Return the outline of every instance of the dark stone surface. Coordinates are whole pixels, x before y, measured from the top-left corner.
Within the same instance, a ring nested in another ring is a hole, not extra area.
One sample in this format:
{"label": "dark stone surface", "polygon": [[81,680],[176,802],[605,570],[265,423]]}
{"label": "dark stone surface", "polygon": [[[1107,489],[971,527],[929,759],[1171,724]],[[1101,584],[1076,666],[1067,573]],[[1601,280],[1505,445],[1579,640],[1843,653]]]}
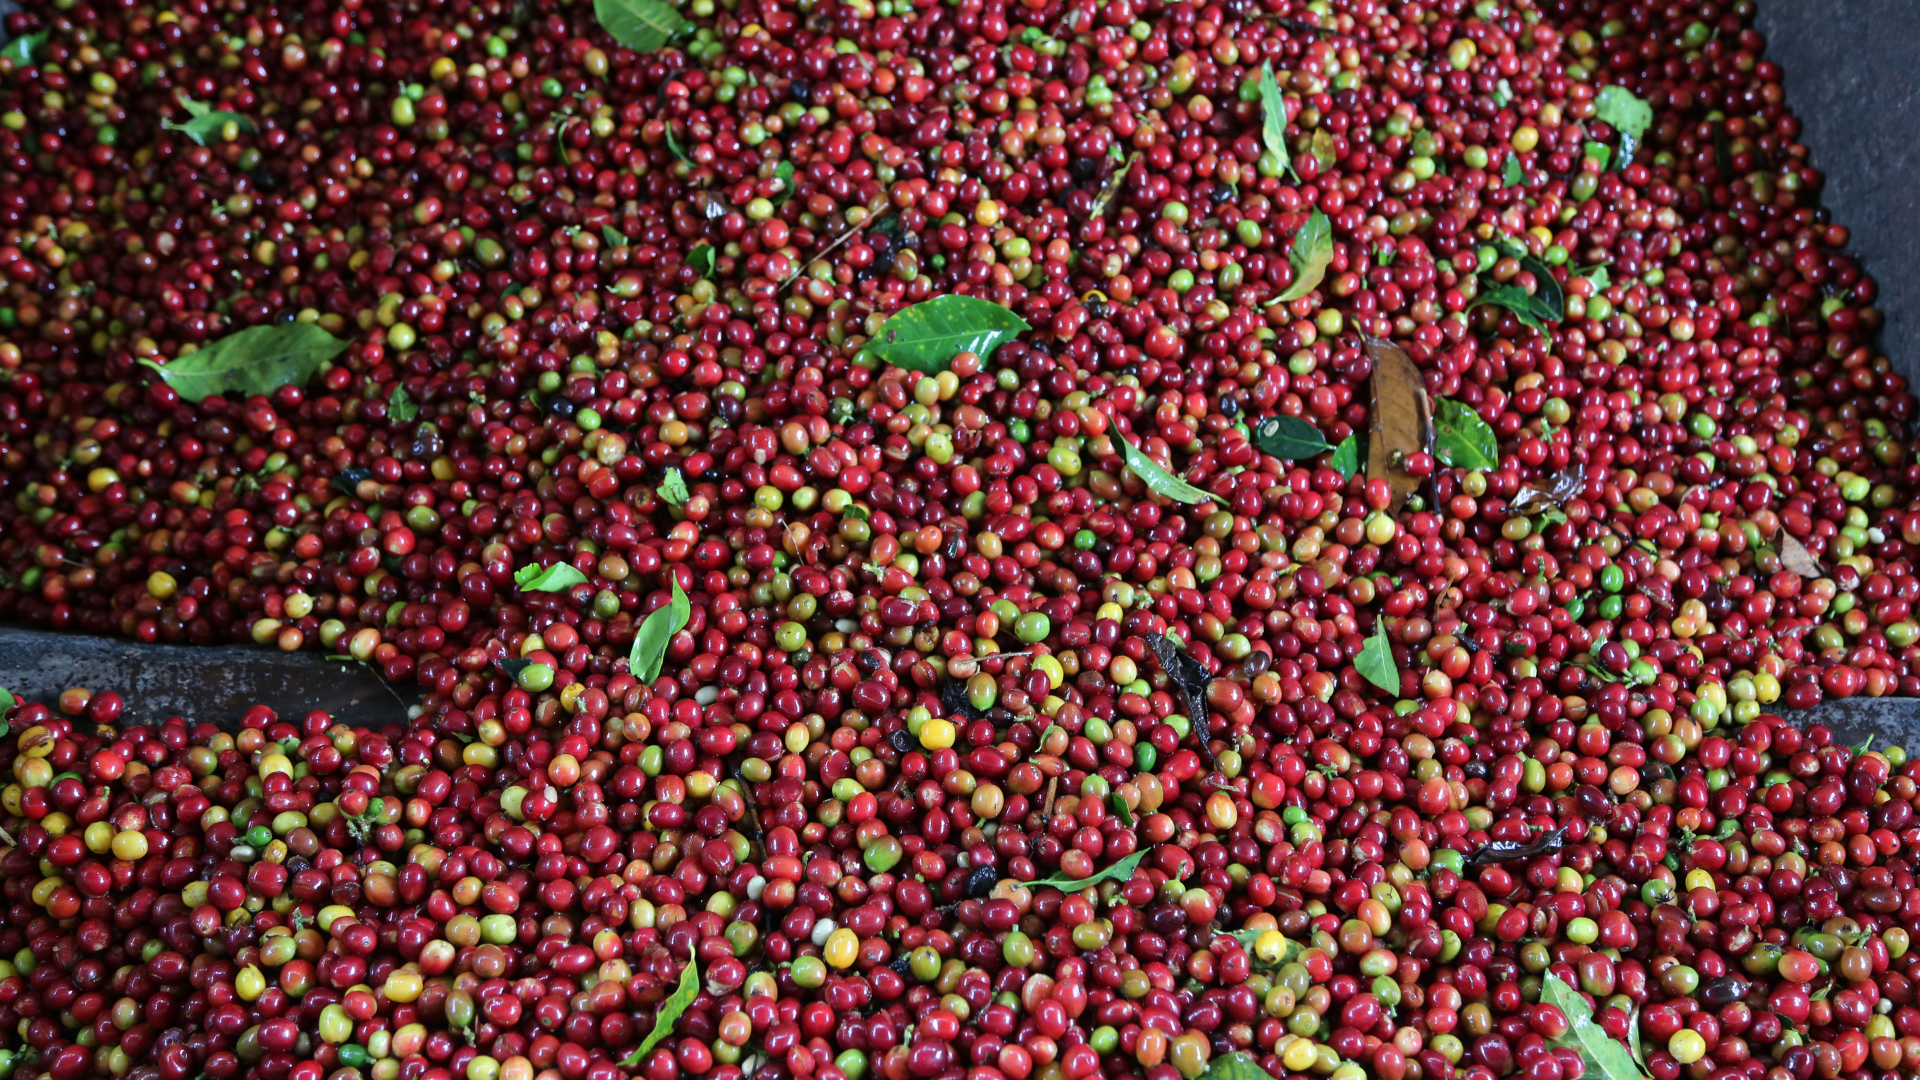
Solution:
{"label": "dark stone surface", "polygon": [[1827,176],[1822,198],[1835,222],[1851,229],[1850,246],[1882,289],[1878,305],[1888,317],[1880,346],[1912,383],[1920,384],[1920,227],[1920,75],[1920,3],[1913,0],[1761,0],[1757,23],[1767,39],[1766,57],[1782,66],[1788,105],[1804,121],[1800,140],[1809,147],[1811,163]]}

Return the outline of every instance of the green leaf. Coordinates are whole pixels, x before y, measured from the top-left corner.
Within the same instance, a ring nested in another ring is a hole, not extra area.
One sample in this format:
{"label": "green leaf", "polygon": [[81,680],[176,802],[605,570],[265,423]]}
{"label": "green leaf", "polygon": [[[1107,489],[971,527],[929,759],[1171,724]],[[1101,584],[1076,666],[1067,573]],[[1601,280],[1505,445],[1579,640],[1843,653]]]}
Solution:
{"label": "green leaf", "polygon": [[1259,80],[1259,90],[1262,114],[1262,137],[1264,146],[1279,162],[1283,170],[1292,171],[1290,153],[1285,140],[1285,131],[1288,122],[1284,96],[1276,81],[1270,62],[1263,62]]}
{"label": "green leaf", "polygon": [[672,601],[648,615],[637,632],[630,653],[630,671],[641,683],[651,683],[657,679],[664,661],[666,651],[674,635],[687,625],[690,615],[690,602],[675,579],[670,578]]}
{"label": "green leaf", "polygon": [[1351,479],[1359,469],[1359,444],[1356,435],[1349,435],[1336,446],[1328,464],[1345,479]]}
{"label": "green leaf", "polygon": [[229,391],[243,395],[267,394],[286,386],[303,386],[328,361],[346,349],[348,345],[314,323],[296,322],[249,328],[227,336],[190,355],[178,357],[163,365],[142,358],[139,363],[153,370],[184,399],[197,403],[208,397]]}
{"label": "green leaf", "polygon": [[49,33],[46,29],[35,33],[15,38],[0,48],[0,58],[11,59],[14,63],[16,70],[32,65],[47,41]]}
{"label": "green leaf", "polygon": [[1385,692],[1398,697],[1401,685],[1400,674],[1394,661],[1391,645],[1383,622],[1377,625],[1375,633],[1366,640],[1361,651],[1355,658],[1355,667],[1360,674]]}
{"label": "green leaf", "polygon": [[1332,134],[1324,129],[1316,129],[1309,140],[1309,152],[1319,166],[1322,173],[1328,171],[1337,161]]}
{"label": "green leaf", "polygon": [[1613,162],[1619,167],[1624,168],[1631,163],[1637,149],[1653,119],[1653,112],[1650,105],[1621,86],[1613,85],[1603,88],[1595,97],[1594,118],[1615,128],[1620,136],[1619,151]]}
{"label": "green leaf", "polygon": [[1294,271],[1293,281],[1286,290],[1268,302],[1270,304],[1290,302],[1304,297],[1319,286],[1334,255],[1330,221],[1322,210],[1315,209],[1309,219],[1294,235],[1288,259]]}
{"label": "green leaf", "polygon": [[676,468],[668,468],[661,483],[656,489],[656,494],[669,505],[676,508],[684,505],[689,497],[689,491],[680,470]]}
{"label": "green leaf", "polygon": [[1253,1055],[1244,1051],[1237,1051],[1214,1058],[1209,1062],[1207,1070],[1202,1076],[1202,1080],[1273,1080],[1272,1075],[1259,1065]]}
{"label": "green leaf", "polygon": [[1579,275],[1589,281],[1596,292],[1604,290],[1610,287],[1610,276],[1606,263],[1601,263],[1582,271]]}
{"label": "green leaf", "polygon": [[1080,891],[1097,885],[1104,880],[1124,881],[1130,878],[1146,854],[1144,849],[1083,879],[1052,877],[1026,883],[1028,888],[1053,887],[1068,893]]}
{"label": "green leaf", "polygon": [[656,1012],[653,1028],[628,1058],[621,1065],[627,1068],[637,1068],[643,1063],[648,1053],[658,1044],[670,1035],[677,1021],[697,998],[700,988],[697,958],[691,955],[683,968],[675,992],[663,1001]]}
{"label": "green leaf", "polygon": [[791,161],[783,159],[776,165],[774,175],[782,184],[782,189],[770,199],[774,207],[779,208],[792,196],[795,190],[794,180],[795,168]]}
{"label": "green leaf", "polygon": [[1540,1001],[1559,1007],[1568,1020],[1568,1030],[1554,1041],[1554,1045],[1569,1047],[1577,1051],[1587,1066],[1587,1074],[1595,1080],[1642,1080],[1644,1075],[1635,1062],[1633,1050],[1611,1037],[1601,1025],[1593,1020],[1591,1007],[1580,993],[1551,972],[1546,972],[1542,986]]}
{"label": "green leaf", "polygon": [[691,266],[703,278],[711,278],[714,272],[716,259],[715,249],[711,245],[702,243],[691,248],[686,259],[687,265]]}
{"label": "green leaf", "polygon": [[1307,421],[1292,416],[1276,416],[1260,422],[1254,429],[1254,444],[1261,451],[1282,460],[1301,460],[1313,457],[1331,448],[1319,430]]}
{"label": "green leaf", "polygon": [[1440,399],[1436,402],[1434,455],[1446,465],[1471,470],[1490,471],[1498,467],[1497,439],[1492,429],[1471,407],[1453,399]]}
{"label": "green leaf", "polygon": [[1532,275],[1535,281],[1534,299],[1541,308],[1549,313],[1548,321],[1558,323],[1564,320],[1565,304],[1563,288],[1547,263],[1530,255],[1520,258],[1521,269]]}
{"label": "green leaf", "polygon": [[1645,1059],[1639,1022],[1641,1013],[1640,1006],[1636,1005],[1630,1015],[1628,1026],[1628,1044],[1630,1053],[1634,1061],[1644,1068],[1645,1064]]}
{"label": "green leaf", "polygon": [[683,161],[687,159],[684,150],[680,147],[669,123],[664,132],[664,141],[671,155],[677,160]]}
{"label": "green leaf", "polygon": [[1173,500],[1192,505],[1213,500],[1214,496],[1180,479],[1165,469],[1123,436],[1116,436],[1121,445],[1126,465],[1152,491]]}
{"label": "green leaf", "polygon": [[396,386],[389,399],[387,414],[389,419],[399,423],[409,423],[418,418],[419,407],[412,400],[403,387]]}
{"label": "green leaf", "polygon": [[170,121],[162,121],[162,129],[183,132],[198,145],[205,146],[210,138],[218,136],[228,122],[233,122],[242,130],[250,132],[257,130],[251,120],[239,114],[222,110],[217,111],[182,94],[178,99],[180,106],[190,115],[186,124],[176,124]]}
{"label": "green leaf", "polygon": [[1132,828],[1135,822],[1131,809],[1127,804],[1123,796],[1117,792],[1110,792],[1108,798],[1109,808],[1114,817],[1119,820],[1123,827]]}
{"label": "green leaf", "polygon": [[1605,171],[1610,163],[1613,155],[1613,148],[1604,143],[1593,141],[1588,141],[1583,144],[1583,157],[1597,161],[1601,171]]}
{"label": "green leaf", "polygon": [[1525,180],[1525,171],[1520,162],[1517,154],[1509,153],[1502,167],[1502,182],[1504,187],[1514,187],[1521,186]]}
{"label": "green leaf", "polygon": [[1653,120],[1652,106],[1622,86],[1610,85],[1601,89],[1594,97],[1594,119],[1609,125],[1637,142],[1641,139]]}
{"label": "green leaf", "polygon": [[996,303],[970,296],[947,295],[907,307],[889,316],[878,335],[866,344],[866,351],[887,364],[931,375],[946,370],[953,357],[962,351],[976,353],[983,362],[990,360],[997,349],[1031,328],[1023,318]]}
{"label": "green leaf", "polygon": [[1547,321],[1559,321],[1556,310],[1549,307],[1544,299],[1514,284],[1497,284],[1482,289],[1472,306],[1493,305],[1511,311],[1522,324],[1537,331],[1545,332]]}
{"label": "green leaf", "polygon": [[543,568],[536,563],[523,566],[515,572],[514,577],[517,587],[524,591],[559,592],[588,581],[587,577],[569,563],[559,562],[551,566]]}
{"label": "green leaf", "polygon": [[616,42],[638,53],[655,51],[664,45],[685,26],[685,19],[671,6],[658,0],[595,0],[594,8],[597,21]]}
{"label": "green leaf", "polygon": [[610,224],[602,225],[602,232],[603,240],[611,247],[629,247],[630,241],[624,234],[613,228]]}

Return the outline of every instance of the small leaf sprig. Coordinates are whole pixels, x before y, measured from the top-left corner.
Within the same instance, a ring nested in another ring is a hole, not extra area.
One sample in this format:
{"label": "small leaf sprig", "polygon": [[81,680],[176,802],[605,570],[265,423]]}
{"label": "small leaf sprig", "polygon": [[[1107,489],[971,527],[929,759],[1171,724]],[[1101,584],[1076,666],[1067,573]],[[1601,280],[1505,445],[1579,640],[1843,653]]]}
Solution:
{"label": "small leaf sprig", "polygon": [[594,7],[596,21],[616,42],[638,53],[654,52],[664,46],[686,26],[686,21],[674,7],[659,0],[595,0]]}
{"label": "small leaf sprig", "polygon": [[1395,662],[1391,644],[1384,622],[1377,626],[1375,633],[1366,639],[1360,653],[1356,655],[1354,662],[1356,670],[1370,682],[1385,692],[1398,697],[1401,686],[1400,672]]}
{"label": "small leaf sprig", "polygon": [[1136,445],[1122,436],[1115,436],[1121,446],[1126,465],[1151,491],[1177,502],[1194,505],[1214,500],[1213,495],[1188,483],[1161,466]]}
{"label": "small leaf sprig", "polygon": [[181,398],[196,403],[226,391],[244,395],[267,395],[285,386],[303,386],[328,362],[347,348],[347,344],[313,322],[293,322],[248,328],[226,336],[193,353],[177,357],[163,364],[142,358],[137,363],[157,373]]}
{"label": "small leaf sprig", "polygon": [[1540,997],[1541,1003],[1557,1007],[1569,1022],[1566,1031],[1550,1042],[1556,1046],[1569,1047],[1577,1051],[1588,1067],[1588,1073],[1600,1080],[1645,1080],[1645,1075],[1638,1066],[1633,1049],[1613,1038],[1593,1017],[1593,1009],[1579,992],[1550,971],[1545,974]]}
{"label": "small leaf sprig", "polygon": [[635,678],[644,683],[651,683],[659,677],[667,649],[675,635],[686,626],[691,614],[690,601],[676,579],[670,578],[672,598],[668,604],[650,613],[638,629],[629,655],[629,669]]}
{"label": "small leaf sprig", "polygon": [[680,975],[674,992],[663,1001],[656,1012],[653,1027],[632,1053],[620,1064],[625,1068],[639,1068],[655,1046],[670,1036],[676,1023],[699,995],[700,985],[697,957],[690,955]]}
{"label": "small leaf sprig", "polygon": [[562,592],[578,584],[586,583],[589,579],[576,568],[566,562],[560,562],[548,567],[542,567],[536,563],[520,567],[514,574],[515,583],[522,591]]}
{"label": "small leaf sprig", "polygon": [[1289,262],[1294,272],[1293,281],[1285,290],[1267,302],[1267,306],[1294,301],[1306,297],[1320,286],[1334,257],[1331,222],[1325,213],[1316,208],[1293,237],[1289,253]]}
{"label": "small leaf sprig", "polygon": [[1143,849],[1085,878],[1076,879],[1060,876],[1045,878],[1025,883],[1027,888],[1052,887],[1071,893],[1094,887],[1104,881],[1125,881],[1131,877],[1148,852]]}
{"label": "small leaf sprig", "polygon": [[197,145],[206,146],[211,139],[224,137],[228,124],[233,124],[236,131],[252,132],[257,130],[251,120],[240,114],[224,110],[214,110],[207,104],[195,101],[183,92],[178,97],[177,101],[190,118],[184,124],[162,120],[163,129],[183,133]]}
{"label": "small leaf sprig", "polygon": [[1276,160],[1281,171],[1293,173],[1290,152],[1284,139],[1288,120],[1284,95],[1278,84],[1270,62],[1262,62],[1258,85],[1262,117],[1262,142],[1267,152]]}
{"label": "small leaf sprig", "polygon": [[1434,422],[1435,431],[1434,456],[1447,465],[1471,470],[1490,471],[1498,467],[1498,441],[1493,429],[1469,406],[1453,399],[1440,399],[1436,404]]}
{"label": "small leaf sprig", "polygon": [[891,314],[865,349],[866,353],[889,365],[932,375],[946,370],[954,357],[962,352],[972,352],[987,362],[1000,347],[1032,328],[1022,317],[1000,305],[972,296],[947,295],[913,305]]}

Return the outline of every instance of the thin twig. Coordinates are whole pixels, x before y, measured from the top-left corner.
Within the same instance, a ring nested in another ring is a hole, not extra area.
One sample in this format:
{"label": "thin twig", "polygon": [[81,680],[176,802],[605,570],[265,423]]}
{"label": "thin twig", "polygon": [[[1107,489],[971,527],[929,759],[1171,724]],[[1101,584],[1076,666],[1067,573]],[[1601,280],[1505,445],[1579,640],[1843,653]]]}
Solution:
{"label": "thin twig", "polygon": [[883,200],[877,200],[875,204],[867,207],[869,214],[862,222],[849,228],[828,245],[806,260],[805,264],[795,270],[779,285],[779,290],[784,290],[805,273],[805,266],[821,259],[848,242],[876,220],[880,214],[884,212]]}
{"label": "thin twig", "polygon": [[342,658],[369,670],[373,673],[377,682],[402,706],[403,711],[410,714],[412,707],[386,679],[383,674],[376,669],[367,661],[344,655]]}
{"label": "thin twig", "polygon": [[757,843],[765,837],[751,793],[751,783],[745,780],[743,774],[744,755],[741,761],[736,763],[732,771],[735,779],[743,786],[741,791],[745,815],[753,831],[752,837]]}

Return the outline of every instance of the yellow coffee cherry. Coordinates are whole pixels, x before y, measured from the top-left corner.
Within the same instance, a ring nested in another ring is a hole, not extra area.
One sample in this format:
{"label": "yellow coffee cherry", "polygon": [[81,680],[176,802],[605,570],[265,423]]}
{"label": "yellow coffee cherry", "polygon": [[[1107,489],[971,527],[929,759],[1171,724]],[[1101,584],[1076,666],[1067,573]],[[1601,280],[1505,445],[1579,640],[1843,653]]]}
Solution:
{"label": "yellow coffee cherry", "polygon": [[943,718],[933,718],[923,723],[919,735],[919,740],[924,749],[935,750],[949,748],[954,745],[956,738],[956,730],[954,724]]}
{"label": "yellow coffee cherry", "polygon": [[111,843],[111,851],[115,858],[131,862],[145,857],[149,850],[149,843],[145,835],[137,830],[122,830],[115,834]]}
{"label": "yellow coffee cherry", "polygon": [[831,966],[838,969],[845,969],[852,966],[857,959],[859,948],[859,940],[856,934],[849,929],[843,927],[833,930],[823,947],[823,959]]}

